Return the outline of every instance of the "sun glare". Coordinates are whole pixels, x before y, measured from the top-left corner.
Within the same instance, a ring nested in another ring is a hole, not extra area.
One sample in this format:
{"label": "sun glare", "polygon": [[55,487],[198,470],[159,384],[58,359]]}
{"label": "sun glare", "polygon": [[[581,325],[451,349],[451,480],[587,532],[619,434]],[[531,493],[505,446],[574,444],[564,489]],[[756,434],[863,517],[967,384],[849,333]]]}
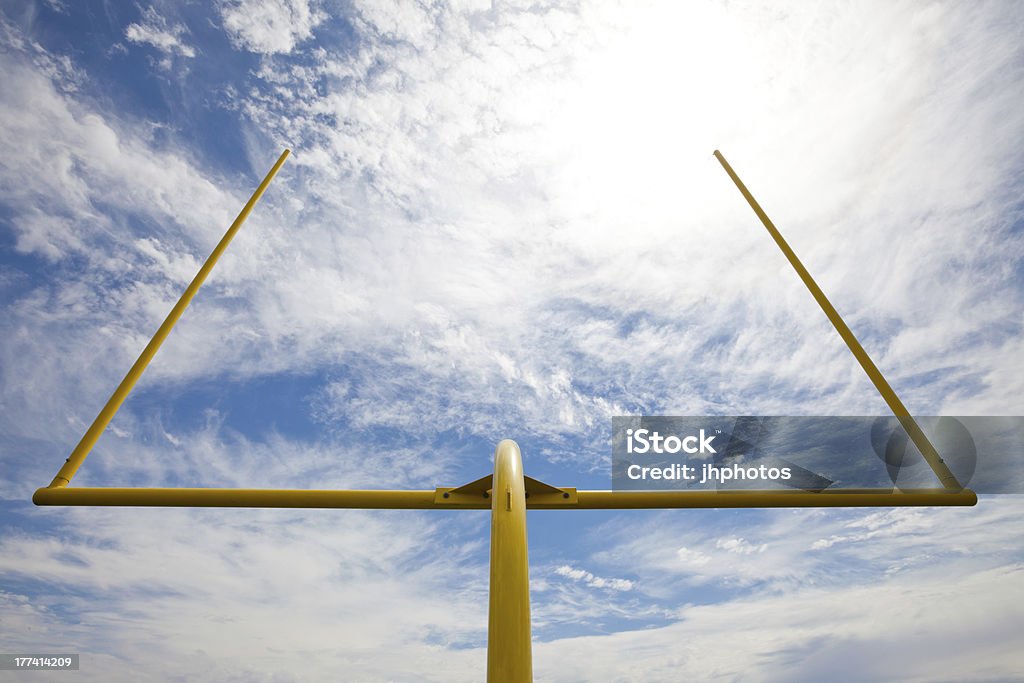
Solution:
{"label": "sun glare", "polygon": [[730,135],[736,119],[751,115],[741,108],[746,73],[750,72],[742,31],[735,18],[719,7],[705,4],[660,3],[630,15],[630,23],[607,30],[603,46],[578,56],[575,82],[567,84],[564,102],[548,126],[548,141],[553,150],[560,150],[556,196],[569,216],[598,216],[619,227],[625,222],[641,232],[661,227],[666,220],[679,220],[679,202],[706,194],[710,183],[711,151]]}

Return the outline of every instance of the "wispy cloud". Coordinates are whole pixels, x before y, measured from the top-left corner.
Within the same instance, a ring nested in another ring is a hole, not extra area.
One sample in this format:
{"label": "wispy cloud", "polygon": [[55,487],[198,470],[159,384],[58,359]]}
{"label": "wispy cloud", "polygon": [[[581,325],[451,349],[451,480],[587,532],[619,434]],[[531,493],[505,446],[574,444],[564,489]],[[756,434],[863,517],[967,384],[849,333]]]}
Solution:
{"label": "wispy cloud", "polygon": [[633,582],[627,579],[615,578],[606,578],[597,576],[585,570],[576,568],[569,565],[561,565],[555,569],[555,574],[569,579],[573,581],[581,582],[589,587],[601,589],[607,589],[619,591],[630,591],[633,587]]}
{"label": "wispy cloud", "polygon": [[[1012,137],[1022,126],[1014,104],[1021,89],[1016,42],[984,12],[943,10],[877,18],[845,7],[778,18],[758,9],[640,10],[618,26],[613,9],[575,14],[551,6],[539,14],[507,7],[484,13],[409,8],[394,12],[375,5],[359,8],[362,40],[299,65],[263,64],[257,82],[262,95],[247,102],[249,114],[283,140],[301,140],[296,158],[319,209],[303,223],[374,225],[371,251],[358,231],[330,243],[346,275],[373,284],[386,271],[388,295],[371,296],[392,372],[386,403],[422,382],[440,387],[417,398],[417,421],[480,420],[497,388],[503,404],[579,433],[616,411],[703,412],[741,403],[753,412],[875,412],[884,407],[708,153],[716,146],[737,151],[736,163],[878,359],[918,410],[983,410],[997,401],[1012,413],[1016,385],[985,368],[1005,366],[1015,352],[1020,283],[986,262],[1022,252],[1007,223],[1013,160],[963,142],[965,124],[981,136]],[[341,414],[373,406],[356,419],[371,419],[382,403],[349,383]],[[688,88],[665,88],[655,78],[663,64],[687,64]],[[702,26],[692,42],[661,39],[665,26]],[[952,25],[963,27],[955,65],[942,45]],[[998,73],[1005,84],[979,90],[965,74]],[[868,41],[850,49],[837,36],[861,23]],[[800,51],[783,45],[782,35],[830,35],[801,43]],[[889,35],[894,24],[917,26],[916,33]],[[1001,331],[983,341],[976,334],[982,327]],[[983,169],[990,181],[979,184],[970,169]],[[747,102],[763,107],[751,118]]]}
{"label": "wispy cloud", "polygon": [[1013,632],[1023,616],[1018,598],[1024,584],[1021,567],[1008,567],[957,576],[955,590],[950,589],[950,575],[920,573],[895,580],[882,580],[840,591],[808,587],[796,595],[765,595],[685,609],[685,618],[667,627],[538,643],[535,647],[536,676],[573,680],[640,680],[669,681],[687,678],[746,678],[765,681],[866,680],[917,681],[1002,681],[1018,679],[1023,671],[1015,652],[1020,640]]}
{"label": "wispy cloud", "polygon": [[187,28],[182,24],[171,24],[154,7],[148,7],[143,12],[142,20],[128,25],[125,29],[124,35],[128,41],[139,44],[147,44],[157,49],[163,56],[159,63],[165,69],[170,68],[173,63],[172,58],[176,55],[188,58],[193,58],[197,55],[194,47],[185,42],[184,36],[188,34]]}
{"label": "wispy cloud", "polygon": [[[447,543],[443,530],[417,513],[379,514],[354,511],[330,518],[321,513],[226,511],[109,511],[97,515],[57,512],[65,540],[6,537],[0,568],[8,588],[2,596],[9,646],[24,649],[56,642],[82,652],[84,680],[108,680],[116,670],[151,681],[170,676],[205,678],[224,675],[230,680],[263,676],[286,661],[295,661],[291,680],[309,679],[335,669],[352,678],[383,678],[414,675],[417,665],[448,669],[469,680],[481,667],[479,651],[450,655],[431,640],[431,633],[441,634],[444,643],[479,645],[487,621],[478,604],[485,599],[479,563],[487,548]],[[26,604],[10,586],[61,596]],[[254,657],[232,673],[223,664],[248,652]],[[146,660],[157,655],[176,663],[158,673]],[[458,597],[445,587],[458,575],[465,585]],[[364,622],[358,634],[347,626],[352,617]],[[387,653],[401,652],[405,664],[397,665]],[[196,657],[180,657],[182,651],[194,652]],[[430,546],[445,552],[434,556]]]}
{"label": "wispy cloud", "polygon": [[[814,680],[831,660],[835,680],[1012,680],[1023,672],[1013,652],[1020,639],[1011,625],[1022,618],[1018,596],[1024,588],[1018,540],[1022,532],[1016,501],[994,497],[983,499],[976,510],[786,511],[685,513],[685,520],[676,512],[623,515],[590,530],[588,543],[597,552],[580,560],[599,563],[608,571],[627,571],[634,576],[626,605],[618,598],[588,605],[572,594],[544,592],[543,618],[584,635],[550,640],[536,646],[537,675],[548,675],[583,680],[631,680],[631,668],[642,662],[645,679],[667,681],[713,674],[726,678],[741,676],[762,680]],[[737,542],[735,528],[759,540],[755,552],[736,552],[755,547],[752,541]],[[843,538],[826,552],[820,549],[821,537]]]}

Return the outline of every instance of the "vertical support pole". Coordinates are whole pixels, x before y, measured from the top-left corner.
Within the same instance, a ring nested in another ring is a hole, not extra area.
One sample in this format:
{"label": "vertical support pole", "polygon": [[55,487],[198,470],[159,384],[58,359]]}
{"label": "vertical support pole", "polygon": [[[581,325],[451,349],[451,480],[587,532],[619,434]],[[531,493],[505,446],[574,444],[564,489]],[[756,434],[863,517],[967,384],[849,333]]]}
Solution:
{"label": "vertical support pole", "polygon": [[487,662],[487,683],[532,683],[532,657],[527,542],[525,486],[520,449],[514,441],[505,439],[496,447],[491,496],[492,523],[491,534],[489,608]]}
{"label": "vertical support pole", "polygon": [[718,149],[713,153],[767,230],[807,288],[842,338],[865,372],[933,471],[946,489],[960,491],[963,487],[950,470],[903,403],[820,288],[792,249]]}

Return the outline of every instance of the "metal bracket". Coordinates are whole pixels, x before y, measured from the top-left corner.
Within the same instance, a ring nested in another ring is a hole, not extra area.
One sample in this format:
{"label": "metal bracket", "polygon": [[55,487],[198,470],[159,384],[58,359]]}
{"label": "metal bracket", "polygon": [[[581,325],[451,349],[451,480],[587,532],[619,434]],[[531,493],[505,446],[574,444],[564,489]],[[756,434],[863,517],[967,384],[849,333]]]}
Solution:
{"label": "metal bracket", "polygon": [[[489,509],[494,475],[488,475],[458,487],[439,487],[435,488],[434,504],[440,507]],[[577,490],[573,487],[556,487],[528,476],[524,476],[527,509],[545,509],[575,507],[578,502]]]}

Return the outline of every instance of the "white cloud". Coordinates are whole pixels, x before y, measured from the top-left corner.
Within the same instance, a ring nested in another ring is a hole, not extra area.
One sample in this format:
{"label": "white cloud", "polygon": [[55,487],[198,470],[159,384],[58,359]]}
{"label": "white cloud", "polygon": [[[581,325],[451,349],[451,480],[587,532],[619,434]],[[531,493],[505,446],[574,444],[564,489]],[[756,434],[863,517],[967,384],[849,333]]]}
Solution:
{"label": "white cloud", "polygon": [[142,21],[130,24],[126,27],[124,35],[127,40],[134,43],[151,45],[165,55],[165,60],[161,63],[167,68],[171,65],[170,56],[179,55],[188,58],[194,58],[197,54],[195,48],[184,41],[183,36],[189,32],[183,24],[171,24],[152,6],[143,11]]}
{"label": "white cloud", "polygon": [[[45,587],[34,601],[9,588],[0,593],[0,612],[11,629],[5,629],[10,645],[30,649],[58,642],[83,655],[82,680],[109,680],[113,671],[128,672],[134,680],[159,680],[174,676],[198,680],[255,680],[268,675],[292,676],[281,680],[306,680],[342,671],[348,680],[414,677],[418,667],[445,671],[469,681],[484,667],[479,644],[485,637],[486,570],[477,562],[487,551],[448,543],[454,528],[444,530],[414,511],[392,516],[355,511],[338,515],[323,512],[261,511],[90,510],[84,513],[60,511],[63,539],[8,537],[3,543],[0,571],[8,581]],[[442,634],[446,642],[476,646],[459,652],[432,642],[432,634]],[[464,585],[458,595],[441,587],[457,575]],[[348,624],[358,618],[363,625],[355,631]],[[153,668],[151,659],[159,656],[165,664]]]}
{"label": "white cloud", "polygon": [[225,0],[218,6],[225,30],[236,46],[255,52],[267,54],[289,53],[300,43],[311,37],[314,28],[327,18],[316,0]]}
{"label": "white cloud", "polygon": [[616,578],[606,578],[597,576],[585,570],[575,568],[569,565],[561,565],[555,569],[555,574],[569,579],[576,582],[581,582],[588,586],[593,588],[606,589],[617,591],[628,591],[632,590],[634,585],[632,581],[626,579]]}
{"label": "white cloud", "polygon": [[63,0],[44,0],[45,5],[53,11],[60,14],[68,14],[68,10],[67,3]]}
{"label": "white cloud", "polygon": [[677,549],[675,554],[682,566],[700,566],[708,564],[711,560],[711,556],[698,550],[682,546]]}
{"label": "white cloud", "polygon": [[715,547],[735,554],[748,555],[755,553],[762,553],[768,548],[767,544],[755,545],[740,537],[723,537],[715,541]]}
{"label": "white cloud", "polygon": [[1020,639],[1015,626],[1024,616],[1019,598],[1024,586],[1024,574],[1018,566],[974,572],[951,583],[949,573],[937,571],[873,581],[841,590],[804,589],[799,596],[754,595],[741,599],[685,608],[683,619],[666,627],[535,643],[534,668],[538,677],[566,680],[623,680],[666,681],[713,678],[770,681],[909,681],[966,680],[989,681],[1015,680],[1023,673],[1017,653]]}

